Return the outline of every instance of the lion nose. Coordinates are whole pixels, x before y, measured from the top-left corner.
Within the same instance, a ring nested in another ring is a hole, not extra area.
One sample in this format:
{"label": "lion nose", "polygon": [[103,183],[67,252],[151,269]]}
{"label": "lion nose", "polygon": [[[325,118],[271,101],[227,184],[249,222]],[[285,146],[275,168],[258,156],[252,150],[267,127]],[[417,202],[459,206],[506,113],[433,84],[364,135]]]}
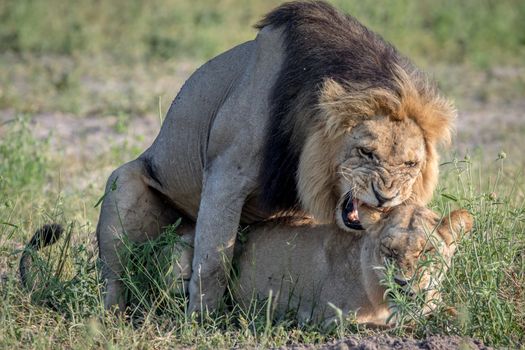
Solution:
{"label": "lion nose", "polygon": [[378,202],[378,207],[382,207],[384,203],[385,203],[391,200],[396,197],[399,192],[390,197],[387,197],[377,191],[374,185],[374,183],[372,183],[372,189],[375,196]]}

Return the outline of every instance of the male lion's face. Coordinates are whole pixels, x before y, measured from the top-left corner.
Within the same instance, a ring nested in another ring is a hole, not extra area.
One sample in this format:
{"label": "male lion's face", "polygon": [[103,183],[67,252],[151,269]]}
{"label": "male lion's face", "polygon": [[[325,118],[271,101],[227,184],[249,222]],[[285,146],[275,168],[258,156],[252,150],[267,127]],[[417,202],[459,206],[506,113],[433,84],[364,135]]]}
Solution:
{"label": "male lion's face", "polygon": [[410,119],[395,122],[387,117],[377,117],[365,121],[354,127],[346,138],[338,159],[338,182],[337,187],[339,197],[336,214],[336,220],[339,226],[345,229],[363,229],[359,217],[360,208],[364,206],[372,207],[380,210],[399,205],[411,197],[413,186],[416,180],[420,176],[422,167],[426,161],[425,142],[420,128]]}

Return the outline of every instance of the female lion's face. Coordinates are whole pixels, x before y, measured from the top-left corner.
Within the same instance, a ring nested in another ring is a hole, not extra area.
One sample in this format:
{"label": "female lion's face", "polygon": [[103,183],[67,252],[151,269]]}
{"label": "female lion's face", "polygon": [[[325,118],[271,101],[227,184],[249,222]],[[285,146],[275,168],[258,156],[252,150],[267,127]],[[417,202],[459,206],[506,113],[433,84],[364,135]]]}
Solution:
{"label": "female lion's face", "polygon": [[[421,206],[413,205],[401,205],[384,214],[371,220],[367,215],[364,224],[367,230],[375,231],[378,240],[377,265],[386,267],[386,269],[375,269],[380,279],[388,279],[396,284],[390,284],[389,289],[394,287],[409,297],[419,294],[425,298],[424,312],[432,311],[440,297],[439,288],[441,282],[450,265],[451,260],[456,250],[457,244],[464,235],[469,233],[473,225],[473,216],[464,209],[455,210],[441,218],[429,209]],[[385,273],[389,268],[393,268],[392,275]]]}
{"label": "female lion's face", "polygon": [[[422,207],[400,206],[390,213],[386,219],[390,223],[385,226],[379,236],[379,254],[382,264],[391,264],[394,269],[393,281],[408,293],[415,293],[430,287],[431,281],[437,283],[444,274],[447,264],[442,264],[451,257],[449,250],[442,238],[437,233],[436,227],[439,223],[439,218],[431,210]],[[384,270],[376,270],[382,275]]]}
{"label": "female lion's face", "polygon": [[399,205],[411,197],[413,193],[413,185],[421,174],[421,170],[426,160],[425,143],[421,130],[412,120],[393,121],[386,117],[377,117],[366,121],[353,128],[346,138],[338,159],[338,180],[337,189],[339,198],[336,213],[336,222],[344,229],[363,229],[359,217],[360,208],[366,206],[381,210]]}

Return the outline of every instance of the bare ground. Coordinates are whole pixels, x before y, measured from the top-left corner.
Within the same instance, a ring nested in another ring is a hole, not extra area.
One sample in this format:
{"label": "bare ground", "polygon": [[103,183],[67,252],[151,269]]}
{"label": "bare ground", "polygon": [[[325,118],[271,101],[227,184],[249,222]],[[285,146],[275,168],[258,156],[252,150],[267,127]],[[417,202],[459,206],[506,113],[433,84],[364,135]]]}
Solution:
{"label": "bare ground", "polygon": [[[349,338],[339,341],[323,345],[316,348],[322,350],[383,350],[398,349],[417,350],[421,349],[430,350],[472,349],[492,349],[486,346],[481,342],[467,337],[451,336],[444,336],[440,335],[432,336],[420,340],[409,338],[394,337],[387,335],[377,335],[363,338]],[[282,349],[291,349],[295,350],[312,349],[313,347],[297,345]]]}

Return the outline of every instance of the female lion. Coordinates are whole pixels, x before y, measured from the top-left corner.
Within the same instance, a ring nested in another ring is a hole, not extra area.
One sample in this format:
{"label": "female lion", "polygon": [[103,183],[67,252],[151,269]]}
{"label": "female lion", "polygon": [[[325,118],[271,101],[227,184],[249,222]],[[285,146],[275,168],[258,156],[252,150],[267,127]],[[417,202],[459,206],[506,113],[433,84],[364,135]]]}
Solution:
{"label": "female lion", "polygon": [[[268,298],[271,294],[276,317],[294,309],[298,322],[329,322],[335,319],[339,308],[344,314],[355,313],[357,322],[378,325],[386,325],[392,311],[385,299],[385,286],[381,283],[385,276],[385,265],[390,263],[397,269],[393,280],[408,293],[423,291],[426,298],[425,312],[431,311],[439,297],[438,288],[454,254],[460,233],[467,233],[472,229],[473,217],[465,210],[456,210],[441,220],[435,213],[425,207],[413,205],[401,205],[390,210],[380,211],[363,205],[360,209],[362,215],[360,220],[368,233],[361,235],[350,235],[335,225],[318,225],[307,219],[288,222],[271,221],[254,227],[236,256],[238,275],[233,287],[235,299],[247,308],[255,298]],[[174,267],[168,281],[188,281],[191,276],[192,248],[187,248],[174,259]],[[191,244],[194,237],[194,229],[191,225],[181,228],[183,240]]]}

